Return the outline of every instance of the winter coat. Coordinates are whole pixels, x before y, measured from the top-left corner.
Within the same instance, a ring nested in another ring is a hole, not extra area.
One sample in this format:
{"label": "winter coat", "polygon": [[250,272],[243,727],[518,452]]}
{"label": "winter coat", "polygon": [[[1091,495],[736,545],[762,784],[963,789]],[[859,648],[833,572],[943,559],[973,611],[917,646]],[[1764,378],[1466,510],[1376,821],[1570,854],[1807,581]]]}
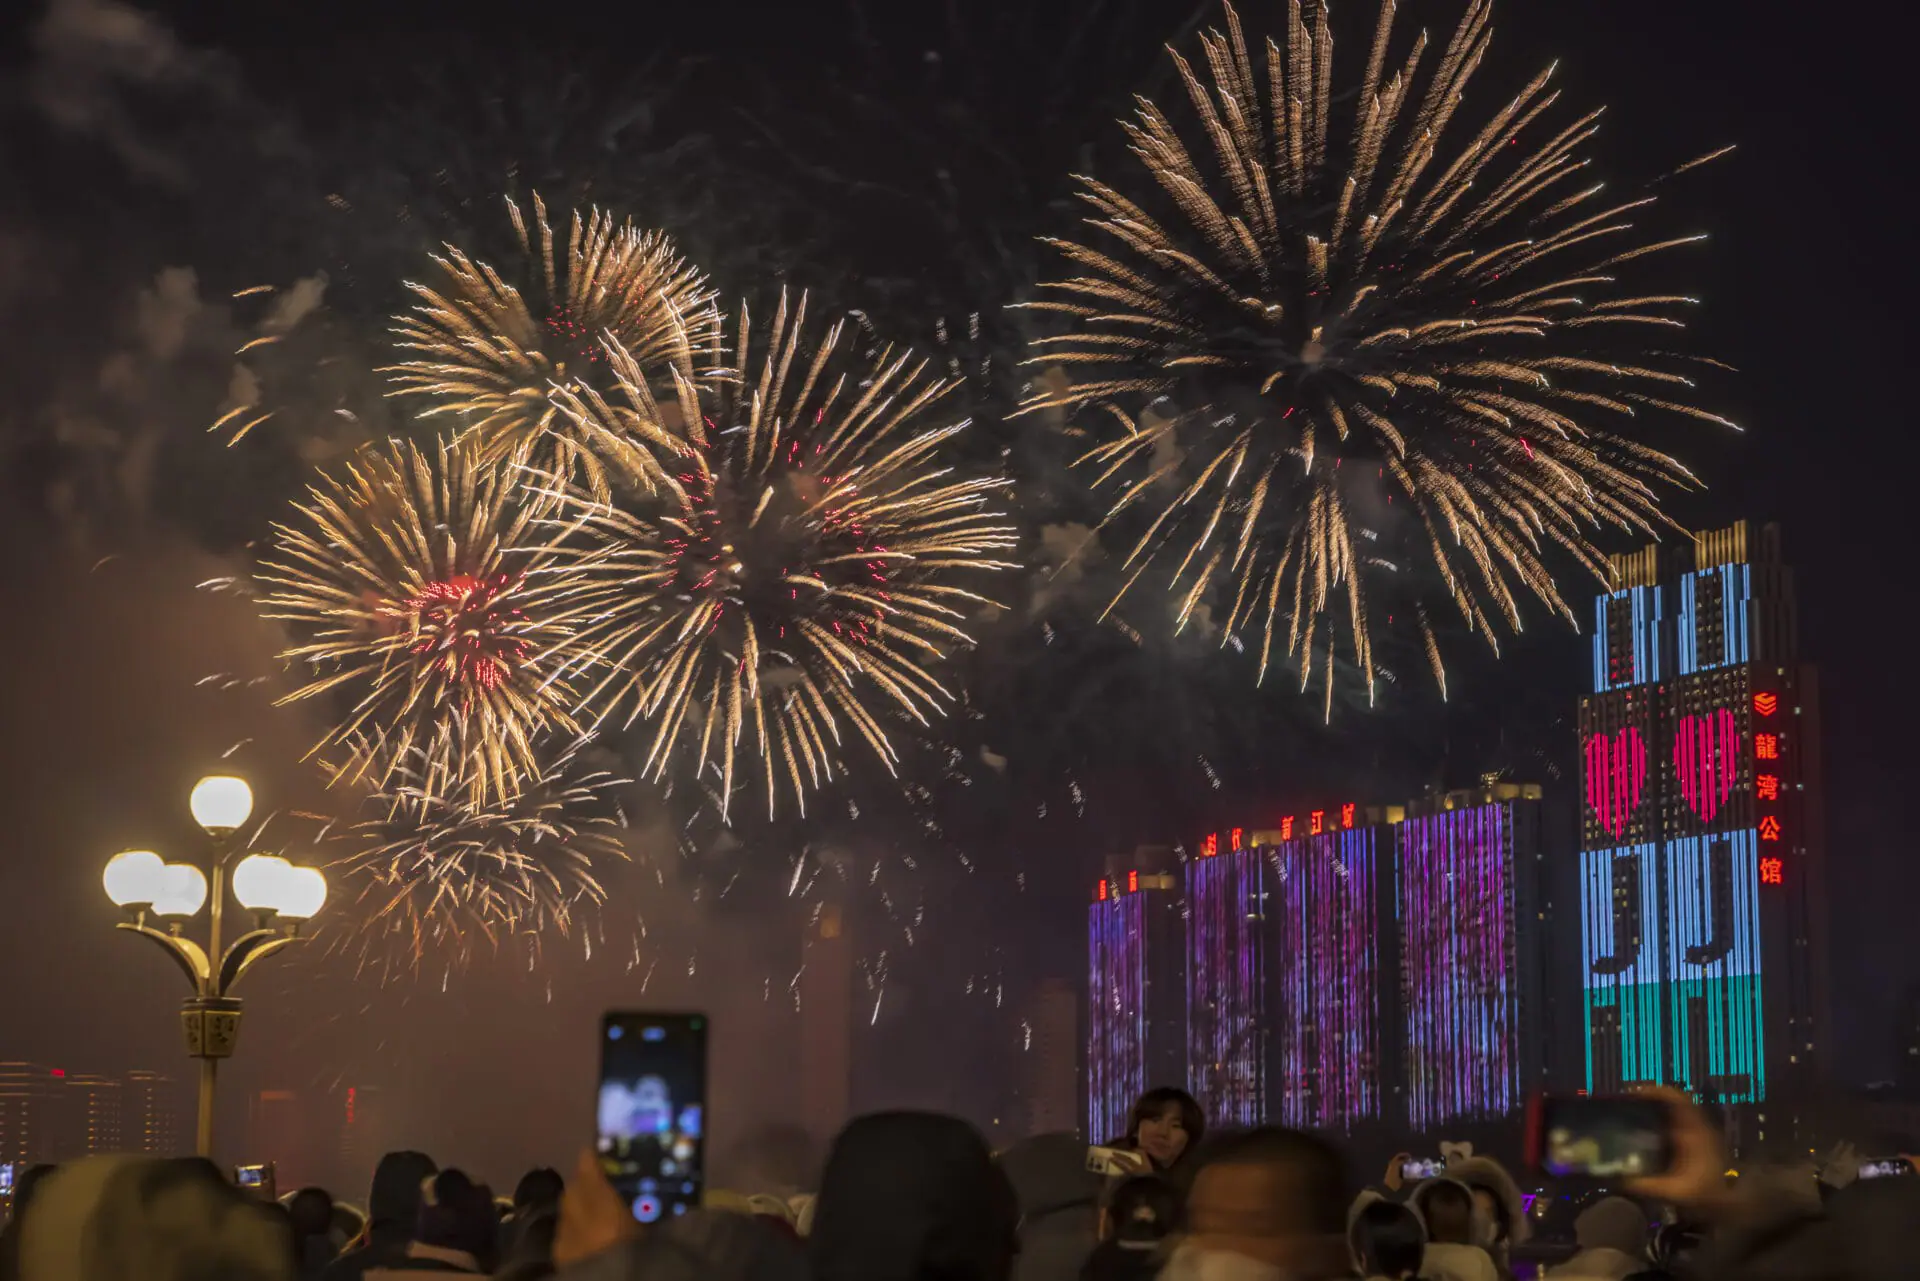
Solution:
{"label": "winter coat", "polygon": [[391,1265],[372,1268],[365,1273],[366,1281],[427,1281],[452,1275],[485,1275],[476,1257],[467,1252],[424,1245],[416,1242],[409,1245],[401,1258]]}
{"label": "winter coat", "polygon": [[1555,1281],[1620,1281],[1650,1268],[1650,1262],[1643,1250],[1638,1256],[1612,1247],[1603,1246],[1580,1251],[1563,1263],[1553,1267],[1549,1275]]}
{"label": "winter coat", "polygon": [[1038,1136],[1016,1144],[999,1156],[999,1166],[1013,1186],[1021,1218],[1019,1234],[1020,1252],[1013,1264],[1012,1281],[1075,1281],[1098,1242],[1098,1206],[1105,1179],[1086,1168],[1087,1146],[1074,1134],[1058,1133]]}
{"label": "winter coat", "polygon": [[366,1243],[334,1260],[320,1273],[320,1281],[361,1281],[372,1267],[395,1267],[405,1259],[407,1247],[412,1237],[421,1197],[421,1183],[436,1173],[434,1161],[419,1152],[404,1151],[385,1154],[376,1167],[368,1202]]}
{"label": "winter coat", "polygon": [[1421,1273],[1423,1281],[1497,1281],[1498,1273],[1493,1260],[1487,1251],[1477,1246],[1446,1243],[1429,1243],[1423,1251]]}

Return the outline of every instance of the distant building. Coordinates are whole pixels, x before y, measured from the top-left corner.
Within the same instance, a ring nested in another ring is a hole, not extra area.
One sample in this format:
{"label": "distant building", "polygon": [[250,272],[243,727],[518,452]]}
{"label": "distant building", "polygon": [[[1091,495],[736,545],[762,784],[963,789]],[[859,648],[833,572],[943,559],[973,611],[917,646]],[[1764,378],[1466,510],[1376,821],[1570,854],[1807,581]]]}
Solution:
{"label": "distant building", "polygon": [[1902,992],[1896,1009],[1894,1082],[1903,1093],[1920,1098],[1920,985],[1910,984]]}
{"label": "distant building", "polygon": [[127,1151],[159,1156],[177,1155],[180,1151],[180,1128],[178,1099],[175,1082],[164,1074],[134,1069],[126,1074],[123,1113],[124,1135]]}
{"label": "distant building", "polygon": [[1100,879],[1089,912],[1089,1013],[1087,1031],[1087,1135],[1091,1142],[1105,1142],[1125,1133],[1133,1103],[1146,1089],[1162,1085],[1183,1085],[1187,1080],[1187,936],[1180,880],[1169,873],[1131,869]]}
{"label": "distant building", "polygon": [[245,1163],[272,1163],[275,1167],[276,1180],[282,1188],[295,1188],[316,1180],[319,1170],[316,1118],[310,1117],[301,1093],[288,1089],[267,1089],[249,1095],[245,1148],[241,1156]]}
{"label": "distant building", "polygon": [[1405,1030],[1401,1068],[1407,1126],[1418,1134],[1456,1123],[1502,1119],[1518,1113],[1527,1092],[1553,1086],[1558,1041],[1556,989],[1572,981],[1571,969],[1555,975],[1555,931],[1566,928],[1566,919],[1555,922],[1555,879],[1543,838],[1540,786],[1496,781],[1475,789],[1440,794],[1409,806],[1410,815],[1397,829],[1402,1014]]}
{"label": "distant building", "polygon": [[854,984],[854,950],[841,909],[826,903],[806,932],[800,980],[799,1065],[800,1114],[811,1133],[822,1139],[830,1138],[850,1119]]}
{"label": "distant building", "polygon": [[345,1085],[338,1094],[334,1112],[337,1123],[338,1161],[331,1176],[352,1188],[368,1187],[379,1158],[392,1148],[386,1095],[378,1085]]}
{"label": "distant building", "polygon": [[121,1080],[101,1075],[71,1074],[65,1077],[65,1098],[62,1105],[67,1129],[62,1159],[86,1155],[125,1152],[124,1129],[124,1087]]}
{"label": "distant building", "polygon": [[36,1163],[56,1160],[72,1154],[61,1151],[64,1141],[61,1128],[64,1076],[63,1071],[27,1062],[0,1062],[0,1162]]}
{"label": "distant building", "polygon": [[1074,984],[1064,979],[1043,979],[1031,996],[1025,1018],[1027,1041],[1021,1069],[1025,1130],[1028,1135],[1076,1131],[1080,1128],[1079,1095],[1079,998]]}

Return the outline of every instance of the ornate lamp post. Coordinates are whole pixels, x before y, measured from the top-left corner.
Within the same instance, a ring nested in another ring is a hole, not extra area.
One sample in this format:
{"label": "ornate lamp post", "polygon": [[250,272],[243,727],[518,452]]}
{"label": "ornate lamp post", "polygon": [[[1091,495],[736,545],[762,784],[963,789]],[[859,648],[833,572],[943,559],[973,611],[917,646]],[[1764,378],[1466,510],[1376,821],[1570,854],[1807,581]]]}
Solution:
{"label": "ornate lamp post", "polygon": [[[211,1156],[217,1063],[235,1050],[243,1003],[230,992],[251,965],[297,940],[299,924],[319,912],[328,893],[322,873],[275,856],[247,853],[231,871],[232,896],[253,915],[252,927],[224,946],[223,917],[234,836],[252,811],[252,795],[244,779],[212,775],[197,783],[189,800],[192,814],[212,840],[211,879],[194,863],[167,863],[152,851],[134,850],[117,854],[107,863],[102,880],[108,897],[132,917],[116,926],[152,940],[182,969],[194,993],[182,1006],[181,1022],[189,1055],[200,1061],[197,1142],[199,1155]],[[211,902],[207,945],[203,947],[183,934],[184,923]]]}

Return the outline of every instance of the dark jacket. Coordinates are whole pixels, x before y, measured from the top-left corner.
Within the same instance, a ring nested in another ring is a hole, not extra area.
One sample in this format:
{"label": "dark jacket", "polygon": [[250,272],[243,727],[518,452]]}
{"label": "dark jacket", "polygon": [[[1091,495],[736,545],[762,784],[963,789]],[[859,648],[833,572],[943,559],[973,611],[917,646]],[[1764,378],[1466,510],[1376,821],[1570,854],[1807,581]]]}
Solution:
{"label": "dark jacket", "polygon": [[1013,1265],[1012,1281],[1074,1281],[1097,1243],[1099,1198],[1105,1182],[1102,1176],[1087,1169],[1087,1147],[1075,1134],[1059,1133],[1038,1136],[1018,1143],[1001,1155],[999,1162],[1015,1192],[1021,1217],[1019,1234],[1020,1252]]}
{"label": "dark jacket", "polygon": [[403,1260],[416,1223],[421,1196],[421,1183],[438,1172],[432,1160],[421,1153],[402,1151],[384,1155],[375,1171],[368,1202],[368,1230],[366,1243],[334,1260],[320,1274],[320,1281],[362,1281],[371,1268],[396,1266]]}
{"label": "dark jacket", "polygon": [[1169,1255],[1163,1244],[1150,1245],[1107,1241],[1099,1244],[1087,1257],[1079,1273],[1079,1281],[1151,1281],[1159,1275]]}
{"label": "dark jacket", "polygon": [[1727,1217],[1716,1222],[1690,1272],[1704,1281],[1871,1281],[1916,1275],[1916,1235],[1920,1235],[1920,1179],[1899,1178],[1863,1181],[1841,1190],[1822,1206],[1811,1180],[1783,1175],[1742,1177],[1739,1203]]}

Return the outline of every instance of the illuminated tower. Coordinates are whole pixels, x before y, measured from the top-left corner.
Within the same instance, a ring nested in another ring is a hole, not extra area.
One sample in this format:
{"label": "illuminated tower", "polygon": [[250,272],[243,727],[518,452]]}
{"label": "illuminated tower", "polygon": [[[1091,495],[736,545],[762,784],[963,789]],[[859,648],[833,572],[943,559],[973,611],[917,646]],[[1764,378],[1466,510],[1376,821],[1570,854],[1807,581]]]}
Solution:
{"label": "illuminated tower", "polygon": [[67,1097],[64,1106],[70,1130],[67,1140],[67,1156],[78,1156],[123,1152],[123,1086],[120,1080],[93,1074],[69,1074],[65,1079]]}
{"label": "illuminated tower", "polygon": [[1089,910],[1088,1139],[1096,1144],[1124,1135],[1130,1111],[1141,1092],[1159,1085],[1186,1085],[1187,995],[1185,980],[1186,926],[1179,882],[1173,875],[1131,870],[1100,880]]}
{"label": "illuminated tower", "polygon": [[1269,1050],[1268,1119],[1297,1128],[1349,1131],[1357,1124],[1386,1118],[1399,1041],[1397,989],[1398,957],[1394,927],[1394,866],[1391,828],[1353,820],[1354,806],[1343,806],[1339,826],[1332,813],[1312,812],[1307,830],[1274,846],[1267,911],[1269,960],[1267,971],[1273,1020]]}
{"label": "illuminated tower", "polygon": [[158,1156],[177,1156],[179,1140],[177,1093],[171,1079],[162,1073],[134,1069],[126,1074],[124,1121],[126,1147],[129,1151]]}
{"label": "illuminated tower", "polygon": [[23,1062],[0,1062],[0,1162],[38,1163],[75,1155],[62,1149],[63,1136],[59,1134],[65,1072]]}
{"label": "illuminated tower", "polygon": [[1541,787],[1495,780],[1478,789],[1444,793],[1410,806],[1411,815],[1395,829],[1401,954],[1400,993],[1405,1030],[1404,1077],[1407,1122],[1416,1133],[1457,1122],[1499,1119],[1518,1113],[1526,1092],[1552,1086],[1559,1040],[1555,1001],[1554,893],[1542,834]]}
{"label": "illuminated tower", "polygon": [[[1582,701],[1580,716],[1585,807],[1580,854],[1589,1087],[1609,1091],[1636,1082],[1671,1082],[1726,1103],[1758,1105],[1772,1097],[1782,1139],[1796,1130],[1816,1082],[1817,1047],[1824,1034],[1824,907],[1820,829],[1817,689],[1812,670],[1798,665],[1792,574],[1781,560],[1777,527],[1752,530],[1745,522],[1696,536],[1666,563],[1655,548],[1612,559],[1616,591],[1599,597],[1593,646],[1593,692]],[[1757,1137],[1765,1137],[1765,1111],[1756,1107]]]}

